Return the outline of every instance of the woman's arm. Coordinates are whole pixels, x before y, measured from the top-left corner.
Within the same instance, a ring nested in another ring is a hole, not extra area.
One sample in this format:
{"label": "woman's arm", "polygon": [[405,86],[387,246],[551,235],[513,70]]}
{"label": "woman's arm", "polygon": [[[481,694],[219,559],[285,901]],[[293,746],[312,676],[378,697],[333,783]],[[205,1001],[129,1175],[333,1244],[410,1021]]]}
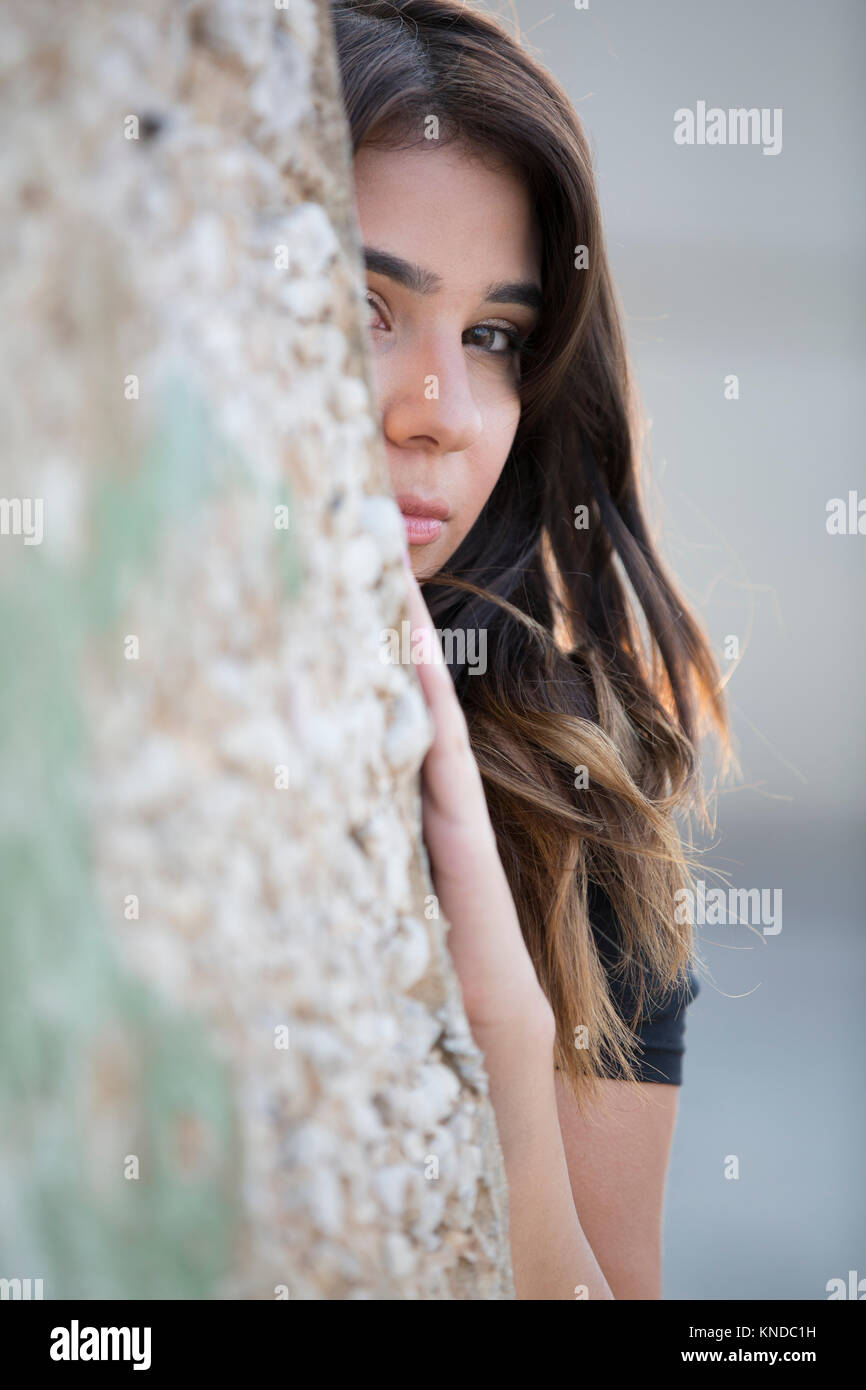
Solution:
{"label": "woman's arm", "polygon": [[598,1101],[585,1113],[580,1113],[567,1087],[558,1074],[555,1082],[560,1126],[576,1209],[587,1237],[601,1263],[616,1299],[659,1300],[662,1296],[662,1223],[665,1182],[679,1099],[679,1085],[641,1082],[635,1090],[618,1078],[600,1081]]}
{"label": "woman's arm", "polygon": [[532,1027],[504,1026],[499,1030],[479,1030],[475,1038],[483,1052],[490,1083],[490,1093],[504,1157],[509,1195],[511,1252],[516,1298],[529,1300],[610,1299],[614,1297],[578,1218],[557,1111],[553,1050],[554,1025],[552,1012]]}
{"label": "woman's arm", "polygon": [[465,719],[423,598],[409,569],[410,611],[414,651],[417,632],[426,629],[429,650],[440,659],[418,664],[418,674],[433,721],[434,736],[422,767],[423,830],[435,891],[450,926],[447,942],[459,979],[470,1030],[484,1056],[509,1189],[510,1237],[516,1296],[522,1299],[612,1298],[612,1294],[582,1230],[572,1196],[557,1109],[554,1081],[554,1018],[525,945],[487,809],[481,778],[471,749]]}

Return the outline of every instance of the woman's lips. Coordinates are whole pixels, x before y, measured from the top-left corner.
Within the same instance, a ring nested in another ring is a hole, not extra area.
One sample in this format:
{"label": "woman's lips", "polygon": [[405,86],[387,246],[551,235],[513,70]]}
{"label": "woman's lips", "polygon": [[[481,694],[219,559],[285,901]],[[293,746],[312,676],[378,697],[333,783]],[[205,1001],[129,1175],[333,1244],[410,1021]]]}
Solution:
{"label": "woman's lips", "polygon": [[395,498],[403,516],[406,535],[408,543],[420,545],[431,543],[437,539],[441,532],[443,522],[448,519],[450,512],[448,504],[441,498],[425,499],[412,495],[402,495]]}
{"label": "woman's lips", "polygon": [[427,544],[437,539],[442,529],[442,521],[437,518],[408,515],[404,514],[404,523],[407,540],[411,544]]}

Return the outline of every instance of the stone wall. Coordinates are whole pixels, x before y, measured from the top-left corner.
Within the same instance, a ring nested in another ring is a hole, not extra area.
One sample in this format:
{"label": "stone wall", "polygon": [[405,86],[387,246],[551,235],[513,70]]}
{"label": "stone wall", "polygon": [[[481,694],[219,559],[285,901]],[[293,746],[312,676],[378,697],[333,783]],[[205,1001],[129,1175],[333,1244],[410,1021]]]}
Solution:
{"label": "stone wall", "polygon": [[469,1035],[421,845],[417,773],[431,732],[414,670],[380,661],[380,632],[406,617],[400,529],[372,409],[350,172],[327,6],[320,0],[99,1],[70,7],[20,0],[1,19],[2,110],[0,608],[5,651],[0,716],[3,971],[0,975],[0,1278],[42,1278],[45,1297],[354,1298],[512,1298],[504,1172],[480,1057]]}

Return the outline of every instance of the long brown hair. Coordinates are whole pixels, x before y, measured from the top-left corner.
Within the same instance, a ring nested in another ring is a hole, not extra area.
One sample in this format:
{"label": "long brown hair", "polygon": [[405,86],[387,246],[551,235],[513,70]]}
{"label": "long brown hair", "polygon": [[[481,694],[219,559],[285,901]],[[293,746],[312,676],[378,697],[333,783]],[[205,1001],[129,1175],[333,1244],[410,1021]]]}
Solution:
{"label": "long brown hair", "polygon": [[[437,628],[487,631],[488,667],[481,677],[456,660],[451,668],[485,786],[490,814],[529,952],[557,1020],[556,1062],[581,1105],[610,1066],[633,1081],[636,1052],[633,1030],[649,996],[672,990],[693,960],[692,928],[676,919],[674,894],[692,883],[676,814],[693,809],[707,822],[696,745],[705,723],[729,746],[719,673],[707,642],[662,567],[646,525],[637,484],[644,435],[603,238],[588,141],[562,88],[493,17],[460,0],[332,0],[331,10],[354,153],[364,144],[403,148],[424,141],[430,115],[437,116],[439,144],[455,139],[520,171],[531,192],[542,237],[543,313],[521,359],[521,419],[502,474],[472,530],[423,591]],[[615,957],[601,958],[589,908],[606,898],[620,925]],[[610,992],[614,977],[633,995],[634,1013],[624,1019]]]}

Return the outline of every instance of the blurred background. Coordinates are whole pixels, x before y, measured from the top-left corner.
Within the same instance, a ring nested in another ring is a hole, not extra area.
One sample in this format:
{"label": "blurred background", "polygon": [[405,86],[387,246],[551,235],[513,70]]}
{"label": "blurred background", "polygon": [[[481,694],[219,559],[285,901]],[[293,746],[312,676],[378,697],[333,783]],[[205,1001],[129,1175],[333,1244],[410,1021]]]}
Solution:
{"label": "blurred background", "polygon": [[[863,579],[866,535],[827,533],[828,500],[866,497],[863,457],[864,277],[864,168],[866,7],[861,0],[731,0],[722,7],[707,0],[592,0],[585,11],[566,0],[492,0],[568,91],[592,145],[613,273],[624,305],[630,350],[650,427],[650,503],[667,561],[703,621],[724,672],[742,778],[721,792],[707,864],[734,886],[782,892],[782,930],[773,936],[742,924],[699,928],[705,979],[689,1014],[684,1081],[666,1199],[665,1298],[825,1299],[828,1279],[866,1278],[863,1163],[864,935]],[[782,108],[782,149],[766,156],[760,145],[676,145],[674,111],[705,106]],[[739,380],[739,399],[725,399],[725,377]]]}

